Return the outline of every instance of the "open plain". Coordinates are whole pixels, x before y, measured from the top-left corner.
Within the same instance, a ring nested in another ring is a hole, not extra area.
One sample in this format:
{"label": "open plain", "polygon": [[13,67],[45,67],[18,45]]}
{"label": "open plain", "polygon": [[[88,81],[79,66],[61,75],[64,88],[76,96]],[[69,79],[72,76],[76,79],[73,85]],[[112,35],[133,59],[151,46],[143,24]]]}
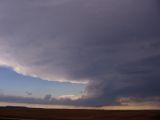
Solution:
{"label": "open plain", "polygon": [[0,120],[160,120],[160,111],[156,110],[116,110],[88,110],[62,109],[46,109],[30,108],[26,108],[20,107],[22,108],[16,107],[1,107],[0,110]]}

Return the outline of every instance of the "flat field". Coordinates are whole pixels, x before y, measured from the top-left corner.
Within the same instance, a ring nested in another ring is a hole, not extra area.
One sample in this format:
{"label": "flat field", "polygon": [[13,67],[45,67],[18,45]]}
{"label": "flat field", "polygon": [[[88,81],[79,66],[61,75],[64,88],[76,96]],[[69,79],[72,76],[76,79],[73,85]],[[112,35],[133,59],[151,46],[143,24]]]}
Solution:
{"label": "flat field", "polygon": [[89,110],[65,109],[46,109],[28,108],[9,107],[1,107],[0,110],[0,120],[160,120],[160,111],[156,110],[128,110],[130,111],[124,110]]}

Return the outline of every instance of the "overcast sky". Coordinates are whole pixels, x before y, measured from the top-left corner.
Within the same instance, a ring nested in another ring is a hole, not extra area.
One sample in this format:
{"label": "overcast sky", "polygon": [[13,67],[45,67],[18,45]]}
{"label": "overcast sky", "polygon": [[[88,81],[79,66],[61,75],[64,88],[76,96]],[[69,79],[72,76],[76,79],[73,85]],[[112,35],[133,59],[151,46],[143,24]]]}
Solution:
{"label": "overcast sky", "polygon": [[0,87],[0,101],[15,102],[43,103],[50,104],[60,104],[86,106],[101,106],[140,102],[159,104],[160,96],[160,21],[160,4],[159,0],[0,0]]}

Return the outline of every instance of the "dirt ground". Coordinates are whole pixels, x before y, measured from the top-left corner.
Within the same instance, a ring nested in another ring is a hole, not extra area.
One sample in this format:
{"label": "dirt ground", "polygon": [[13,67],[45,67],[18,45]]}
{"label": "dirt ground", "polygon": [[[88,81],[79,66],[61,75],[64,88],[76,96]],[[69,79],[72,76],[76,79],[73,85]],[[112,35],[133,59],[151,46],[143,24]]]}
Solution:
{"label": "dirt ground", "polygon": [[3,107],[1,108],[0,109],[0,120],[160,120],[160,111],[149,110],[137,111],[139,110],[131,111],[127,111],[113,110],[115,111],[109,110],[80,110],[56,109],[42,109],[24,108],[20,108],[12,107],[14,108],[7,107]]}

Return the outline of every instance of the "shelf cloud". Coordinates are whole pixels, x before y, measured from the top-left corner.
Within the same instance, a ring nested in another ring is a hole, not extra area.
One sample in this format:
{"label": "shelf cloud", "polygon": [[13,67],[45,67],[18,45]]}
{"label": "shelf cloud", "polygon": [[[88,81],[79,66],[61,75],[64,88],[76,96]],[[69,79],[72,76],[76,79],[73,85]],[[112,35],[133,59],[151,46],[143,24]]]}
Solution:
{"label": "shelf cloud", "polygon": [[77,104],[84,105],[100,106],[103,105],[114,104],[114,100],[120,97],[135,97],[142,96],[147,97],[156,96],[160,96],[160,66],[160,9],[159,11],[160,3],[156,0],[143,0],[139,1],[131,0],[68,0],[36,0],[30,1],[14,0],[14,2],[9,0],[0,0],[0,65],[12,68],[15,72],[25,75],[40,78],[44,80],[75,83],[82,84],[86,84],[86,88],[84,94],[81,98],[75,100]]}

